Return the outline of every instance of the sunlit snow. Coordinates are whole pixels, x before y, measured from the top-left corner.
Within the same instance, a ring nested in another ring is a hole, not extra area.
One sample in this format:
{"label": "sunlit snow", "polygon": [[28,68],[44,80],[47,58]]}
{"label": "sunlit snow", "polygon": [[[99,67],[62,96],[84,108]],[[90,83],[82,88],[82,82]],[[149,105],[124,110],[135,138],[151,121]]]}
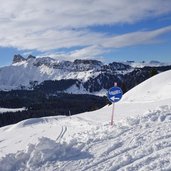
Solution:
{"label": "sunlit snow", "polygon": [[167,170],[171,170],[171,88],[171,71],[167,71],[151,78],[143,83],[134,88],[124,95],[123,99],[115,105],[114,125],[110,126],[110,121],[112,106],[108,106],[96,111],[84,113],[70,117],[61,116],[33,119],[26,120],[16,124],[0,128],[0,170],[5,171],[13,171],[17,170],[30,171],[42,171],[46,170],[51,171],[55,170],[64,171],[73,171],[77,170],[82,171],[114,171],[118,170],[133,171],[148,171],[153,170],[158,171]]}

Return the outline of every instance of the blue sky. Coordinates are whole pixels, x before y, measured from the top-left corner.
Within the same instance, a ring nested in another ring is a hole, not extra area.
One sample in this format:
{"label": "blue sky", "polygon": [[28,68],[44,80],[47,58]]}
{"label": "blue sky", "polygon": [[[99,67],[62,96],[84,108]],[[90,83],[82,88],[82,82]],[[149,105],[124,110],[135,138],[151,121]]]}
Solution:
{"label": "blue sky", "polygon": [[171,0],[146,0],[142,1],[132,0],[76,0],[35,0],[37,1],[31,0],[7,0],[2,2],[0,9],[0,66],[9,65],[11,62],[14,54],[20,54],[26,57],[27,55],[31,54],[37,56],[51,56],[62,60],[87,59],[93,59],[102,60],[106,62],[131,60],[140,61],[144,60],[148,61],[153,60],[157,60],[165,62],[171,62]]}

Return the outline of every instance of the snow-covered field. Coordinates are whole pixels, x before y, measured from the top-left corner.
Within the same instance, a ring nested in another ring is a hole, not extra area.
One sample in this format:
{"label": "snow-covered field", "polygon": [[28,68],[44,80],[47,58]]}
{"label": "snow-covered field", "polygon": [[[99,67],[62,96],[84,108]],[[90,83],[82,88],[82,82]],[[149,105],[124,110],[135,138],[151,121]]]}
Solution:
{"label": "snow-covered field", "polygon": [[4,108],[0,108],[0,115],[1,113],[10,112],[14,112],[26,110],[25,108],[18,108],[14,109]]}
{"label": "snow-covered field", "polygon": [[17,124],[0,128],[0,171],[13,171],[17,170],[24,171],[54,171],[52,170],[61,171],[114,171],[118,170],[123,171],[148,171],[152,170],[157,171],[171,171],[171,71],[167,71],[156,76],[148,80],[126,93],[121,101],[115,105],[114,127],[110,125],[110,121],[112,106],[106,106],[98,111],[88,112],[70,117],[57,116],[53,117],[26,120]]}

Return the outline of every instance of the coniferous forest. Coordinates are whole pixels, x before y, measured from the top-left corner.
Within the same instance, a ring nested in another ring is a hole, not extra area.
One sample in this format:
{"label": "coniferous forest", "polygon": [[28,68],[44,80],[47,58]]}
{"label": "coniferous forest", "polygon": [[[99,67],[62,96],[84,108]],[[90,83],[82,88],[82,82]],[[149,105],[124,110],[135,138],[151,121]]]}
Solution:
{"label": "coniferous forest", "polygon": [[16,123],[23,120],[31,118],[35,118],[48,116],[76,114],[88,111],[90,111],[98,109],[104,106],[109,103],[106,97],[102,97],[91,95],[78,95],[61,93],[50,95],[42,91],[28,90],[14,90],[9,92],[1,91],[0,94],[0,106],[4,108],[20,108],[25,107],[26,110],[22,111],[14,112],[8,112],[0,114],[0,126],[3,126]]}

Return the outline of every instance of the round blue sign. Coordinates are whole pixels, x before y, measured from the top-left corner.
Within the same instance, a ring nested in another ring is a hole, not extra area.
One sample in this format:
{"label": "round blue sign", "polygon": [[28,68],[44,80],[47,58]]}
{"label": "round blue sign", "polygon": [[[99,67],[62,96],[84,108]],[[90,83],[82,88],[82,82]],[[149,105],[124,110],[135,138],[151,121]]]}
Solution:
{"label": "round blue sign", "polygon": [[109,101],[113,102],[117,102],[121,100],[123,93],[121,88],[117,87],[113,87],[109,89],[107,95],[107,96],[109,100]]}

